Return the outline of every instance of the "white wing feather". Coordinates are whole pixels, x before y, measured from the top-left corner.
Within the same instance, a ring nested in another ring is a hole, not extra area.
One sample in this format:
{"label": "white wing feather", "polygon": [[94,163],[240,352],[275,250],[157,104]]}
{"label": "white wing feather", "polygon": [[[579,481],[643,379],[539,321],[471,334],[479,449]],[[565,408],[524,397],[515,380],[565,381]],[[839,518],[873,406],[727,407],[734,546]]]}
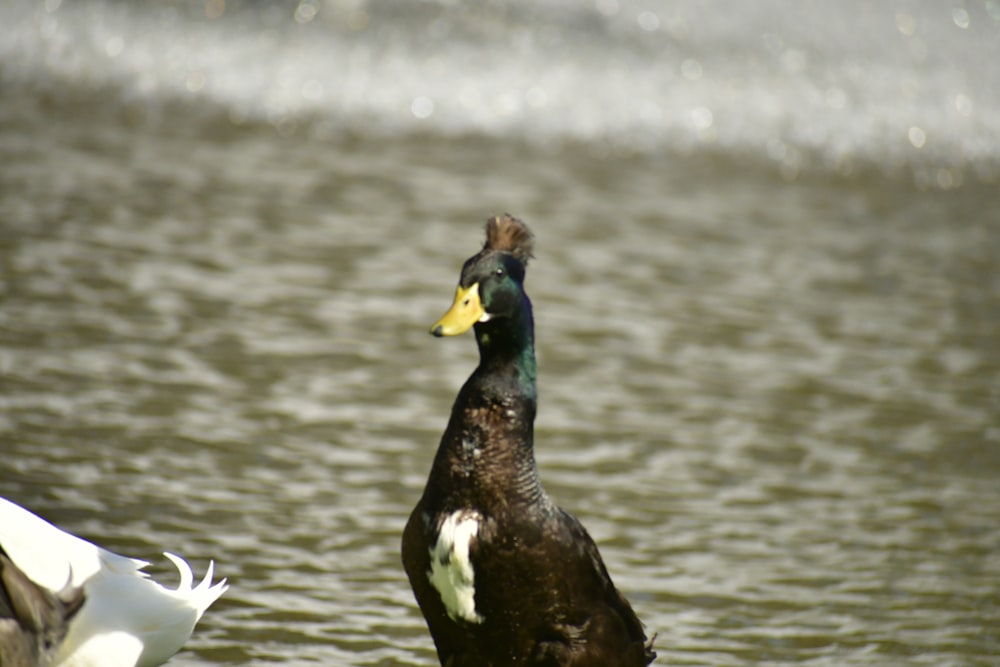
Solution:
{"label": "white wing feather", "polygon": [[69,631],[54,663],[57,667],[150,667],[164,663],[183,646],[206,609],[228,589],[225,579],[213,585],[214,563],[210,563],[205,577],[194,587],[192,570],[187,562],[172,553],[163,554],[178,568],[180,583],[176,589],[168,589],[155,582],[142,570],[148,562],[118,555],[59,529],[25,509],[0,497],[0,545],[29,578],[52,591],[62,590],[67,584],[84,587],[86,600],[79,614],[71,621]]}

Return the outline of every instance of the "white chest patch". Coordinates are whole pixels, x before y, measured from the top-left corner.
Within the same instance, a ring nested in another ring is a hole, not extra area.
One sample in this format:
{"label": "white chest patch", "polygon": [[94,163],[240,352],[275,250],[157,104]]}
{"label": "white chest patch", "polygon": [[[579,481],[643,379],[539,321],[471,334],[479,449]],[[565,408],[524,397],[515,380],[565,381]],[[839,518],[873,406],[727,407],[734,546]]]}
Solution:
{"label": "white chest patch", "polygon": [[469,553],[471,540],[478,534],[481,516],[478,512],[467,510],[459,510],[449,515],[442,523],[436,544],[430,550],[430,560],[431,568],[428,574],[429,581],[439,593],[449,616],[455,620],[462,620],[472,623],[480,623],[485,619],[476,612],[474,596],[475,592],[474,581],[475,575]]}

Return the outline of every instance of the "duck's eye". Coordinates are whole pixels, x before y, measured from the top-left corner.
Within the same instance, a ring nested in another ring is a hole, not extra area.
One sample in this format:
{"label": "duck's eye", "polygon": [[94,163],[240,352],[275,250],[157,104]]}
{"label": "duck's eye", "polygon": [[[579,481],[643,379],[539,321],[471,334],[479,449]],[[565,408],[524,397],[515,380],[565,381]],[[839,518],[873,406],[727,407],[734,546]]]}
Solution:
{"label": "duck's eye", "polygon": [[502,277],[505,275],[505,271],[503,267],[498,267],[495,271],[495,275],[498,277]]}

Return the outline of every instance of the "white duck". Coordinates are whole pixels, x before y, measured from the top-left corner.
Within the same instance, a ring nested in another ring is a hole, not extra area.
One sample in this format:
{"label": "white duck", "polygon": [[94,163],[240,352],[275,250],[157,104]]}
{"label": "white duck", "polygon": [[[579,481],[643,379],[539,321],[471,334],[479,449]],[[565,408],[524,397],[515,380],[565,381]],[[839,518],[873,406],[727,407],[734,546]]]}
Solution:
{"label": "white duck", "polygon": [[176,590],[167,589],[154,581],[142,570],[148,562],[118,555],[59,529],[36,515],[4,498],[0,498],[0,544],[15,565],[36,584],[54,593],[83,587],[84,605],[70,620],[68,632],[51,665],[59,667],[150,667],[164,663],[186,642],[204,611],[227,590],[226,579],[212,585],[214,563],[209,564],[205,577],[194,587],[191,567],[181,558],[169,553],[163,553],[178,569],[180,582]]}

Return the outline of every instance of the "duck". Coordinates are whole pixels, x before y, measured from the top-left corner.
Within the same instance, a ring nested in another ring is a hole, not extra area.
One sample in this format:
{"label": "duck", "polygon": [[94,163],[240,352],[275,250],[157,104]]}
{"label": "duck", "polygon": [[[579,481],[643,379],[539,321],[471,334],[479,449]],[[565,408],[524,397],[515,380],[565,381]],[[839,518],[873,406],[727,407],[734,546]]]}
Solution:
{"label": "duck", "polygon": [[155,582],[144,570],[149,562],[119,555],[65,531],[10,500],[0,497],[0,543],[11,571],[18,571],[51,602],[55,597],[55,626],[63,637],[53,655],[38,663],[58,667],[153,667],[164,663],[179,650],[190,637],[196,624],[205,612],[229,587],[225,578],[213,584],[214,561],[209,563],[205,576],[195,585],[191,566],[182,558],[166,551],[164,555],[178,571],[179,583],[174,590]]}
{"label": "duck", "polygon": [[55,594],[31,581],[20,568],[11,561],[8,554],[0,546],[0,664],[4,667],[49,667],[68,630],[69,621],[79,612],[84,600],[83,588],[68,588]]}
{"label": "duck", "polygon": [[579,520],[555,504],[542,485],[534,454],[534,422],[537,410],[537,376],[532,305],[524,287],[526,268],[534,248],[534,234],[524,222],[506,213],[487,220],[484,247],[464,263],[452,306],[430,329],[435,337],[458,336],[473,328],[479,352],[479,364],[458,392],[424,489],[405,526],[401,546],[403,566],[443,667],[642,667],[656,658],[653,642],[628,601],[614,585],[594,541]]}

